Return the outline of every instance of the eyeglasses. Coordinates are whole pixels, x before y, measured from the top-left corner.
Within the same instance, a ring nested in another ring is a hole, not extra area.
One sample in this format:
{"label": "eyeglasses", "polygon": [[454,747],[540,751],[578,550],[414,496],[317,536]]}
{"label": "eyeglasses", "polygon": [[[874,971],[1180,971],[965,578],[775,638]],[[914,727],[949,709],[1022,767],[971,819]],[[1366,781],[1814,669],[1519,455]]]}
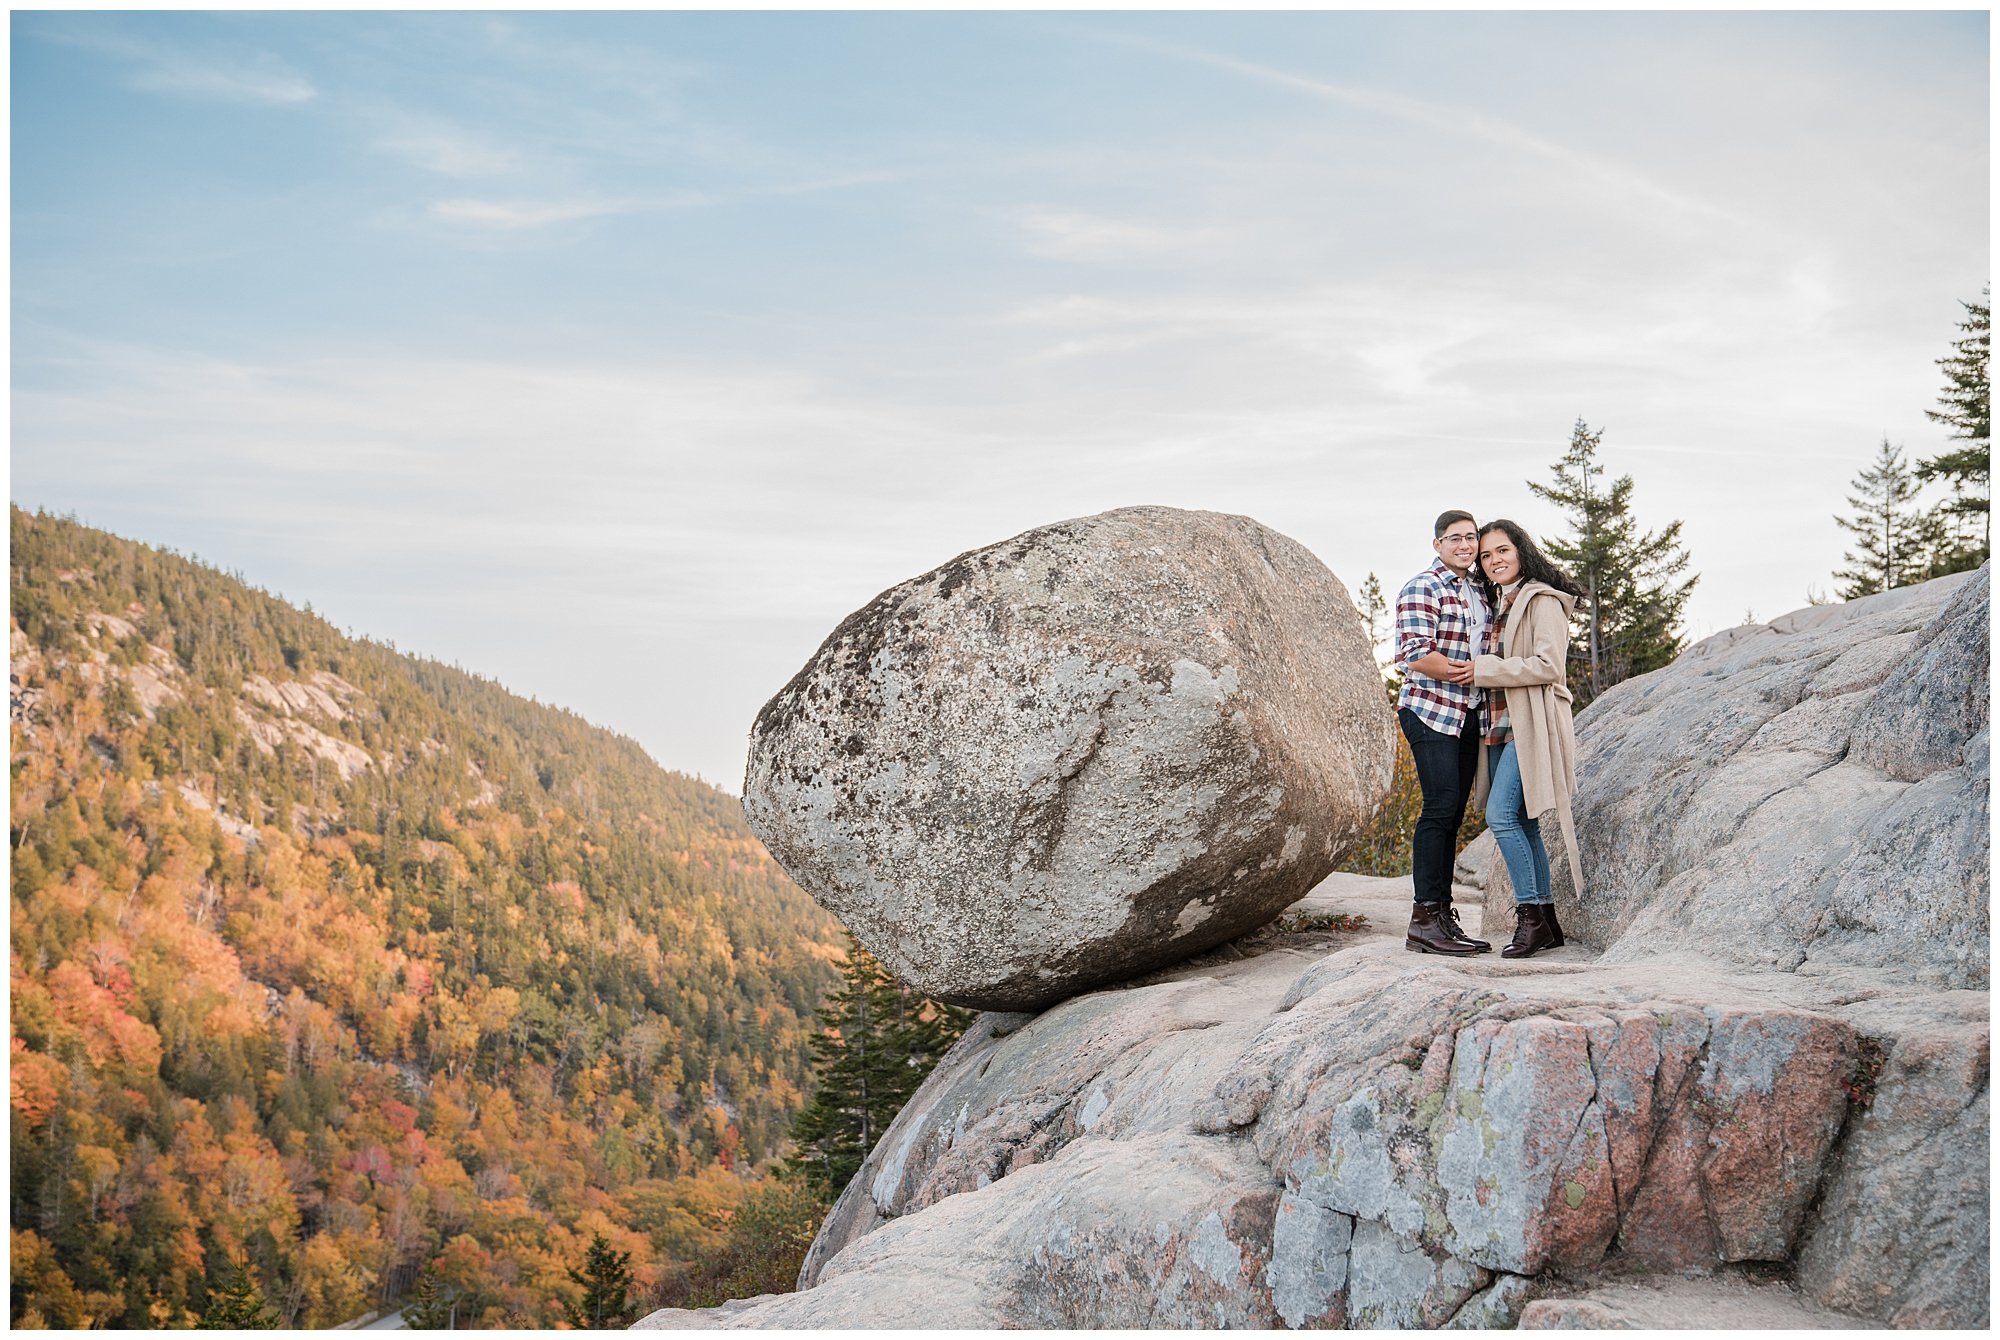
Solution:
{"label": "eyeglasses", "polygon": [[1439,537],[1438,542],[1442,544],[1458,545],[1467,544],[1476,544],[1478,538],[1477,533],[1461,533],[1457,534],[1447,534]]}

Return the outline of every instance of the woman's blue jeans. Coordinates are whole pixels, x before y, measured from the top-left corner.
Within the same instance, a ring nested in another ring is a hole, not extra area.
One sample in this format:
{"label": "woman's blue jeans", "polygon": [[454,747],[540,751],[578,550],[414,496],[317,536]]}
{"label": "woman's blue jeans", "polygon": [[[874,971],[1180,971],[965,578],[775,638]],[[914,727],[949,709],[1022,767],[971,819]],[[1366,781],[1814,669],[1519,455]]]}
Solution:
{"label": "woman's blue jeans", "polygon": [[1488,746],[1489,788],[1485,811],[1487,826],[1492,830],[1508,871],[1517,904],[1548,904],[1552,902],[1549,861],[1539,828],[1539,820],[1525,815],[1524,794],[1515,744],[1511,740],[1502,746]]}

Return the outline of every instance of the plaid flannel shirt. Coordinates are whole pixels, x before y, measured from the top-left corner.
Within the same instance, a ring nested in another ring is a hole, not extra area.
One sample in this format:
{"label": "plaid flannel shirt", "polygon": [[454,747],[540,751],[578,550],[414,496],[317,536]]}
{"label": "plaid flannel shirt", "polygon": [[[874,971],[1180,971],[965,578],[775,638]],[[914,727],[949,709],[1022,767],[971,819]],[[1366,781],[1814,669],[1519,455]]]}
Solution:
{"label": "plaid flannel shirt", "polygon": [[[1483,743],[1489,746],[1504,745],[1512,739],[1513,733],[1505,689],[1490,689],[1485,691]],[[1520,592],[1520,583],[1518,578],[1513,588],[1507,591],[1498,609],[1494,611],[1486,631],[1483,653],[1505,657],[1504,626]]]}
{"label": "plaid flannel shirt", "polygon": [[1395,663],[1404,675],[1397,706],[1410,708],[1428,726],[1447,735],[1459,735],[1469,714],[1479,707],[1482,690],[1433,678],[1410,669],[1412,663],[1435,651],[1460,662],[1474,659],[1490,617],[1478,580],[1470,574],[1458,578],[1440,559],[1406,583],[1399,593],[1395,610],[1396,646]]}

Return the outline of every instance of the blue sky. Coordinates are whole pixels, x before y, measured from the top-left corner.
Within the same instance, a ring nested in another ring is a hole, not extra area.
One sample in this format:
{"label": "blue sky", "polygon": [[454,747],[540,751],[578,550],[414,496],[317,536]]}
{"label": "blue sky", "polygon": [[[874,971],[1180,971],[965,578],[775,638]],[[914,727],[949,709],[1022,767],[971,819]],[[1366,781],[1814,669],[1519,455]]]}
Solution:
{"label": "blue sky", "polygon": [[1428,518],[1450,505],[1550,529],[1557,518],[1529,495],[1583,415],[1652,527],[1678,517],[1702,580],[1690,612],[1696,634],[1795,608],[1839,564],[1847,486],[1885,433],[1917,456],[1941,450],[1935,363],[1989,277],[1987,15],[1935,14],[46,13],[12,16],[13,498],[229,567],[353,630],[467,666],[637,737],[661,762],[736,788],[749,720],[842,616],[891,583],[1034,525],[1142,501],[1248,513],[1308,544],[1352,587],[1373,570],[1391,587],[1428,560]]}

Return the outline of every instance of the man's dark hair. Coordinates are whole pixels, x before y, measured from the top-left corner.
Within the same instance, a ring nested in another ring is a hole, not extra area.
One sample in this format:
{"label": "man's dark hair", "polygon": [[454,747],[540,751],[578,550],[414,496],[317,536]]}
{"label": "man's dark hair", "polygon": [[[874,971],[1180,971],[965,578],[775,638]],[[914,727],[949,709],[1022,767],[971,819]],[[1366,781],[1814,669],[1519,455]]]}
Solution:
{"label": "man's dark hair", "polygon": [[1457,509],[1444,512],[1437,519],[1434,526],[1434,539],[1441,537],[1450,526],[1461,520],[1471,522],[1475,520],[1472,514],[1466,511]]}
{"label": "man's dark hair", "polygon": [[[1479,532],[1482,543],[1486,535],[1495,531],[1503,531],[1514,544],[1520,566],[1520,581],[1539,581],[1571,596],[1577,609],[1588,608],[1587,591],[1548,558],[1523,528],[1511,520],[1496,519],[1481,527]],[[1500,588],[1485,575],[1482,565],[1478,570],[1481,583],[1490,606],[1497,608]]]}

